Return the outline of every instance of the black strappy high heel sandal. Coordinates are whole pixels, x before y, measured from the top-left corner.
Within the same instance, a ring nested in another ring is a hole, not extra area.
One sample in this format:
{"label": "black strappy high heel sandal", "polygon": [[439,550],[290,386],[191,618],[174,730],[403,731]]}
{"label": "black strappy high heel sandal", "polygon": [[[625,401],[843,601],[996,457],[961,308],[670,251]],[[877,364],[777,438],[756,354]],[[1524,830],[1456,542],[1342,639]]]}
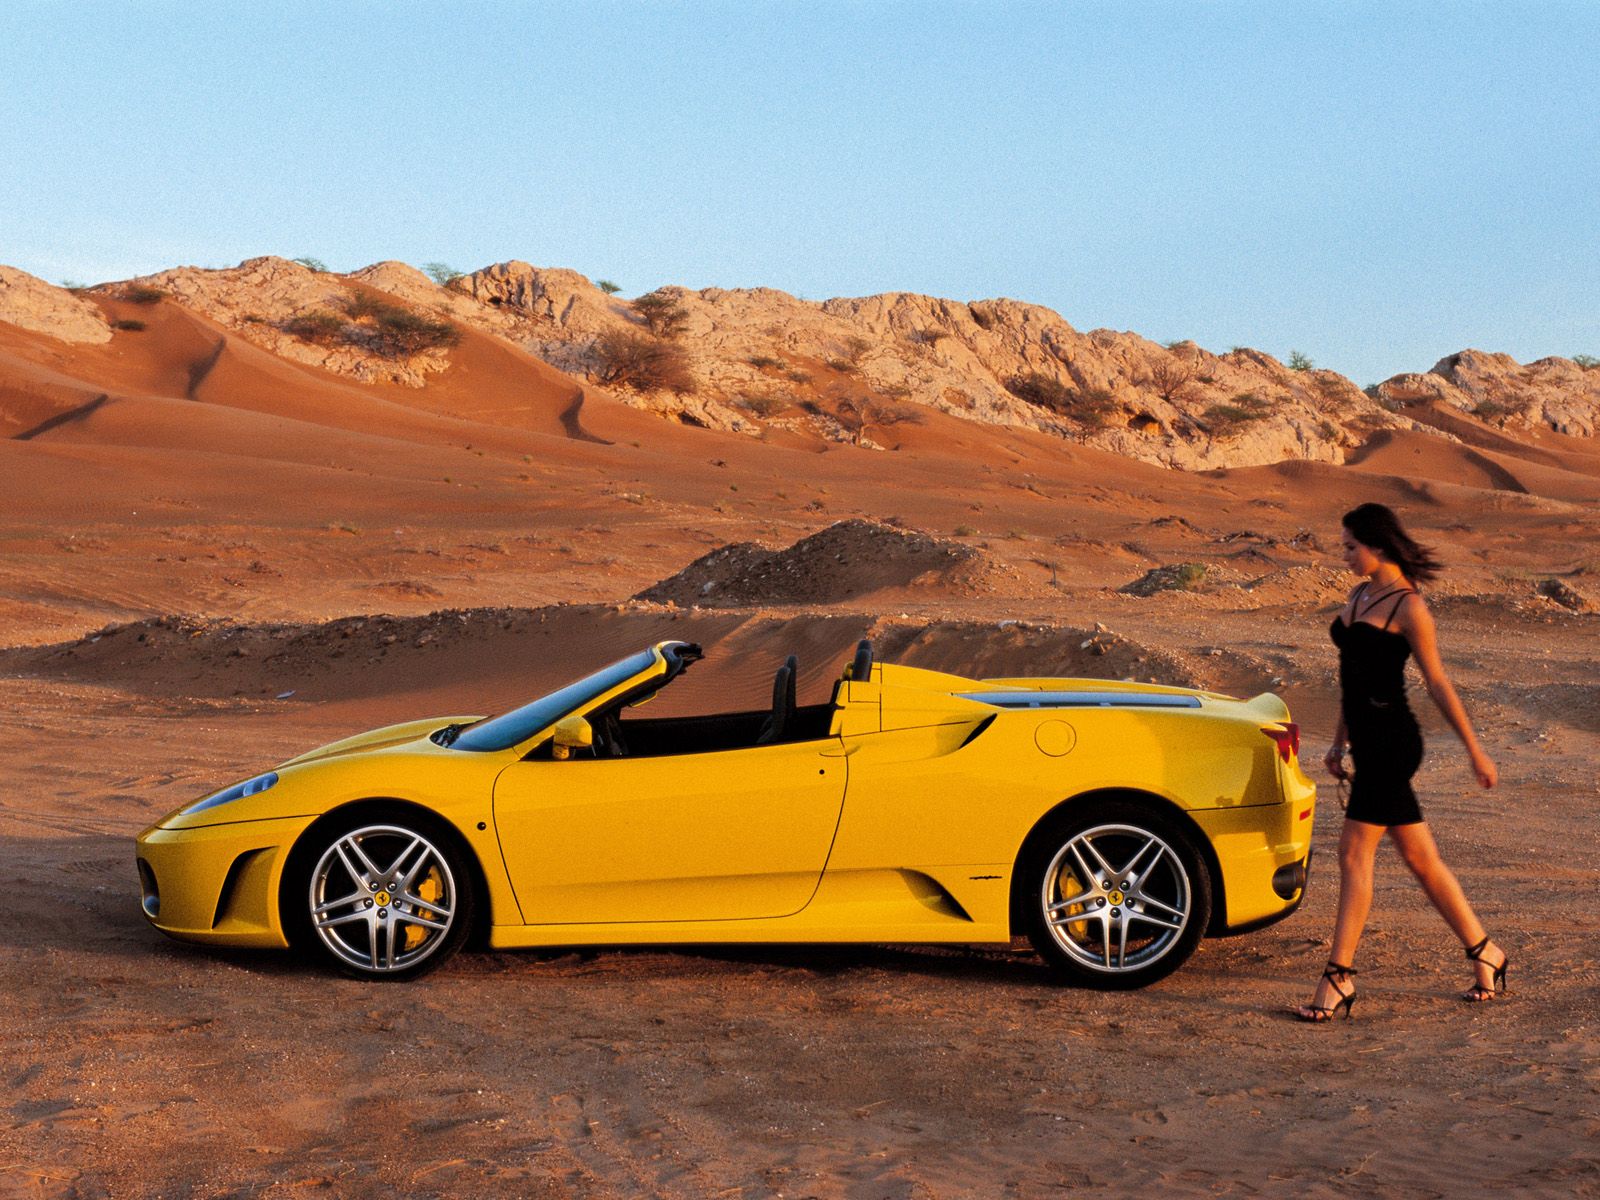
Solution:
{"label": "black strappy high heel sandal", "polygon": [[1347,992],[1340,987],[1340,976],[1352,976],[1358,973],[1356,969],[1329,961],[1322,975],[1322,979],[1327,980],[1339,999],[1332,1006],[1305,1005],[1293,1011],[1300,1020],[1316,1023],[1333,1019],[1343,1009],[1347,1020],[1353,1016],[1353,1002],[1357,995],[1353,987]]}
{"label": "black strappy high heel sandal", "polygon": [[[1492,969],[1491,984],[1476,983],[1460,997],[1465,1002],[1476,1003],[1494,1000],[1499,993],[1509,990],[1506,981],[1509,958],[1503,948],[1496,947],[1501,950],[1502,960],[1500,964]],[[1466,957],[1473,962],[1489,965],[1483,957],[1483,952],[1492,940],[1486,935],[1482,940],[1466,950]]]}

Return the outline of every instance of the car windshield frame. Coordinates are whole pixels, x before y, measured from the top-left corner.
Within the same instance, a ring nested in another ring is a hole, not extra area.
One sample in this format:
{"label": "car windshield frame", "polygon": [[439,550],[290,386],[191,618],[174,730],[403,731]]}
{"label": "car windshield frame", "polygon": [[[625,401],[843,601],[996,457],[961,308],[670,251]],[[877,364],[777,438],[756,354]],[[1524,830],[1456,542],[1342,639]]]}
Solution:
{"label": "car windshield frame", "polygon": [[475,724],[461,731],[450,743],[450,748],[478,753],[504,751],[527,741],[565,716],[665,660],[654,646],[619,660],[586,677],[511,711]]}

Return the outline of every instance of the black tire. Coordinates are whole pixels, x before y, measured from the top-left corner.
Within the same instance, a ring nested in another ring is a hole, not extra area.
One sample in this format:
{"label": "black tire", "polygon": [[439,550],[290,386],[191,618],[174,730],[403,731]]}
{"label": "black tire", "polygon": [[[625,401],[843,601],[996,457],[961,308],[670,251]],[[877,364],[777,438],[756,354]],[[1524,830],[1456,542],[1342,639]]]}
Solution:
{"label": "black tire", "polygon": [[1103,990],[1123,990],[1144,987],[1172,973],[1191,956],[1209,924],[1212,905],[1211,878],[1190,833],[1168,815],[1134,801],[1110,800],[1087,804],[1051,820],[1031,837],[1019,864],[1022,918],[1027,935],[1040,954],[1067,981]]}
{"label": "black tire", "polygon": [[295,847],[282,880],[279,909],[293,947],[352,978],[387,981],[411,980],[440,966],[460,949],[470,933],[475,913],[475,888],[470,866],[447,826],[400,807],[364,807],[313,827]]}

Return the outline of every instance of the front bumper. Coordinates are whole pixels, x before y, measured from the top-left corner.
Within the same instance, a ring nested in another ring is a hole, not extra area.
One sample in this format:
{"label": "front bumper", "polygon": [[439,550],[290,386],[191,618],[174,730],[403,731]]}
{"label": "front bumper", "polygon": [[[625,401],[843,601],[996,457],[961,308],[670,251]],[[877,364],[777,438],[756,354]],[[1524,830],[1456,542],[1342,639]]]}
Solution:
{"label": "front bumper", "polygon": [[145,916],[158,930],[178,939],[222,946],[280,948],[288,945],[280,920],[278,894],[289,848],[314,818],[299,817],[230,823],[176,831],[153,826],[135,840]]}

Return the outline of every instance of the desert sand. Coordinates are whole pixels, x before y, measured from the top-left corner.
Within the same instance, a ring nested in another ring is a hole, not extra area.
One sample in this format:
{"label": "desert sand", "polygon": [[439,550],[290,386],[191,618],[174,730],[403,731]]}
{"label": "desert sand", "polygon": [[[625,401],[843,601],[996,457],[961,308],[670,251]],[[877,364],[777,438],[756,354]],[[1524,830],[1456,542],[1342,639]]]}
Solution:
{"label": "desert sand", "polygon": [[[1548,385],[1481,356],[1408,387],[1403,408],[1355,411],[1304,458],[1231,459],[1227,439],[1169,435],[1191,460],[1242,464],[1185,472],[1047,427],[922,407],[865,437],[817,418],[712,429],[536,356],[520,315],[469,320],[465,306],[514,295],[485,274],[449,297],[460,340],[411,375],[304,361],[194,293],[133,301],[120,286],[37,300],[44,317],[0,316],[0,689],[9,751],[0,762],[0,821],[12,890],[0,982],[6,1002],[0,1196],[1042,1197],[1059,1195],[1564,1196],[1600,1194],[1600,970],[1593,915],[1600,882],[1600,452],[1584,373],[1543,367],[1566,391],[1482,392]],[[1471,979],[1455,943],[1389,849],[1383,851],[1354,1020],[1316,1028],[1289,1019],[1325,961],[1336,895],[1337,792],[1321,789],[1314,874],[1302,910],[1266,931],[1205,943],[1182,971],[1148,990],[1114,995],[1057,986],[1029,949],[822,948],[470,953],[413,985],[366,986],[273,954],[224,953],[171,943],[145,925],[132,860],[132,835],[180,803],[336,736],[428,713],[500,710],[662,636],[702,641],[710,656],[661,700],[684,711],[761,704],[783,655],[800,655],[802,700],[824,696],[858,637],[873,636],[882,658],[978,675],[1081,673],[1285,696],[1315,763],[1333,729],[1337,690],[1326,624],[1352,582],[1338,559],[1338,514],[1364,499],[1391,503],[1450,566],[1431,594],[1447,665],[1503,780],[1481,792],[1449,730],[1414,686],[1430,750],[1417,784],[1443,850],[1513,965],[1508,996],[1471,1008],[1455,998]],[[412,287],[392,270],[328,286]]]}

